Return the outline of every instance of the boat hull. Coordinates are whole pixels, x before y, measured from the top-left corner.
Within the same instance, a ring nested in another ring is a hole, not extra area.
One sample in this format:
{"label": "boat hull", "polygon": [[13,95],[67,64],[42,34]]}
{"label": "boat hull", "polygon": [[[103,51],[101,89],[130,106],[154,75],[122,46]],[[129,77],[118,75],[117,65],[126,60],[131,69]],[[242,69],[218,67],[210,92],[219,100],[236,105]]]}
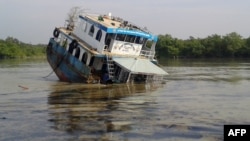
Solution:
{"label": "boat hull", "polygon": [[51,38],[47,47],[46,53],[47,55],[47,59],[50,65],[57,76],[61,81],[70,82],[89,83],[93,83],[98,80],[93,79],[93,77],[91,73],[91,68],[87,66],[79,60],[73,56],[62,46],[53,39],[55,38]]}

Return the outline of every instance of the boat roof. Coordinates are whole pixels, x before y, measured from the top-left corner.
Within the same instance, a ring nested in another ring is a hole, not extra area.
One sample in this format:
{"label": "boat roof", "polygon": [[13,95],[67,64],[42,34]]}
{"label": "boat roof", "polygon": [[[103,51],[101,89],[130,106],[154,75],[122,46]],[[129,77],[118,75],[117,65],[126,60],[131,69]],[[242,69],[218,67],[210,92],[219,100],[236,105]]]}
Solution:
{"label": "boat roof", "polygon": [[154,64],[149,60],[148,59],[134,58],[114,57],[113,60],[124,68],[131,72],[132,73],[137,74],[158,75],[167,75],[169,74],[162,69],[156,65]]}
{"label": "boat roof", "polygon": [[154,35],[148,31],[133,24],[118,17],[114,17],[103,15],[79,15],[80,19],[87,21],[92,24],[103,30],[108,33],[121,34],[131,35],[136,36],[142,37],[153,41],[157,42],[158,38],[156,35]]}

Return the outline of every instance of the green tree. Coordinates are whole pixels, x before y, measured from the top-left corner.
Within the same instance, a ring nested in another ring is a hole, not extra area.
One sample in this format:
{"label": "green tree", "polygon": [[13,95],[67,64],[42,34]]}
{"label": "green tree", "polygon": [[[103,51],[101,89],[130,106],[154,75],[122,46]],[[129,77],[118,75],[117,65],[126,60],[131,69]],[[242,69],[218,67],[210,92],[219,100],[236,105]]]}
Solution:
{"label": "green tree", "polygon": [[206,38],[202,40],[202,43],[205,48],[204,56],[205,55],[207,57],[220,57],[224,56],[222,54],[222,44],[223,46],[222,37],[219,35],[215,34],[211,36],[209,36]]}
{"label": "green tree", "polygon": [[222,36],[215,34],[202,39],[190,36],[190,38],[186,40],[182,40],[175,38],[168,34],[159,36],[159,40],[157,44],[156,45],[156,51],[158,56],[163,57],[171,57],[178,56],[190,58],[212,57],[220,58],[231,57],[250,57],[250,37],[246,39],[243,39],[240,35],[235,32],[233,32],[226,35],[227,36]]}
{"label": "green tree", "polygon": [[26,44],[22,42],[15,38],[11,37],[8,37],[4,40],[0,40],[0,58],[20,58],[27,57],[40,56],[44,56],[45,54],[45,48],[44,50],[45,45],[36,45]]}
{"label": "green tree", "polygon": [[170,58],[179,56],[179,48],[182,44],[181,43],[178,39],[172,37],[171,35],[167,34],[165,35],[161,35],[160,34],[159,39],[156,45],[156,51],[158,55],[164,57],[168,57]]}
{"label": "green tree", "polygon": [[235,32],[231,32],[233,33],[227,34],[226,37],[225,35],[223,39],[224,43],[225,54],[224,55],[228,57],[235,57],[235,55],[239,49],[240,50],[243,46],[244,44],[244,40],[243,40],[241,35],[240,35]]}
{"label": "green tree", "polygon": [[248,38],[244,40],[244,46],[241,48],[240,49],[237,53],[238,53],[238,56],[245,57],[250,57],[250,37],[248,37]]}
{"label": "green tree", "polygon": [[190,39],[186,40],[185,39],[184,46],[182,49],[182,53],[181,51],[182,56],[188,57],[191,58],[196,58],[203,57],[203,55],[205,48],[201,42],[201,40],[199,39],[195,39],[195,38],[191,36]]}

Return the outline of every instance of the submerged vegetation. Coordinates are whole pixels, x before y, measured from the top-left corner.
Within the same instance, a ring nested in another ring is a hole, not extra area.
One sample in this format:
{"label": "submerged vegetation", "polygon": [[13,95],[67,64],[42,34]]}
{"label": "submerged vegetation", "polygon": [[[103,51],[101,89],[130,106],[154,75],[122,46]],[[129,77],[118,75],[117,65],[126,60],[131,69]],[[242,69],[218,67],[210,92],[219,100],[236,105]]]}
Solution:
{"label": "submerged vegetation", "polygon": [[[159,39],[156,45],[156,53],[158,58],[250,58],[250,37],[244,38],[240,35],[235,32],[233,32],[223,36],[216,34],[209,36],[205,38],[195,38],[191,36],[189,39],[184,40],[175,38],[168,34],[164,35],[159,35]],[[45,44],[39,44],[35,45],[24,43],[13,37],[9,37],[4,40],[0,40],[0,59],[5,58],[16,58],[37,57],[41,57],[45,56]]]}
{"label": "submerged vegetation", "polygon": [[15,38],[11,37],[7,37],[5,40],[1,40],[0,38],[0,59],[7,58],[19,58],[36,57],[41,57],[45,56],[45,46],[47,45],[39,44],[35,45],[24,43]]}

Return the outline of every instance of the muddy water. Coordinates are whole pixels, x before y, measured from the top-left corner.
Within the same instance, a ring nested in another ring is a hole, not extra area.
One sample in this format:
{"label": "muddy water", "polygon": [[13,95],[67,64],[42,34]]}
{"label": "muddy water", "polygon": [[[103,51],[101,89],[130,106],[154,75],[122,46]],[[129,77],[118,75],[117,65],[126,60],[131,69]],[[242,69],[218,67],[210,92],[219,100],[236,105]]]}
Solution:
{"label": "muddy water", "polygon": [[92,85],[74,84],[59,82],[54,74],[44,78],[47,75],[52,71],[45,60],[2,60],[0,63],[0,140],[10,141],[21,140],[52,141],[56,140],[61,141],[72,141],[79,140],[94,141],[98,140],[107,141],[150,141],[154,140],[161,141],[183,140],[188,141],[198,140],[211,141],[223,140],[223,124],[250,124],[250,97],[249,93],[250,79],[250,60],[232,61],[184,61],[180,60],[162,61],[163,69],[167,70],[170,74],[166,79],[166,84],[159,85],[155,84],[144,84],[130,85],[124,84],[108,86],[96,84]]}

